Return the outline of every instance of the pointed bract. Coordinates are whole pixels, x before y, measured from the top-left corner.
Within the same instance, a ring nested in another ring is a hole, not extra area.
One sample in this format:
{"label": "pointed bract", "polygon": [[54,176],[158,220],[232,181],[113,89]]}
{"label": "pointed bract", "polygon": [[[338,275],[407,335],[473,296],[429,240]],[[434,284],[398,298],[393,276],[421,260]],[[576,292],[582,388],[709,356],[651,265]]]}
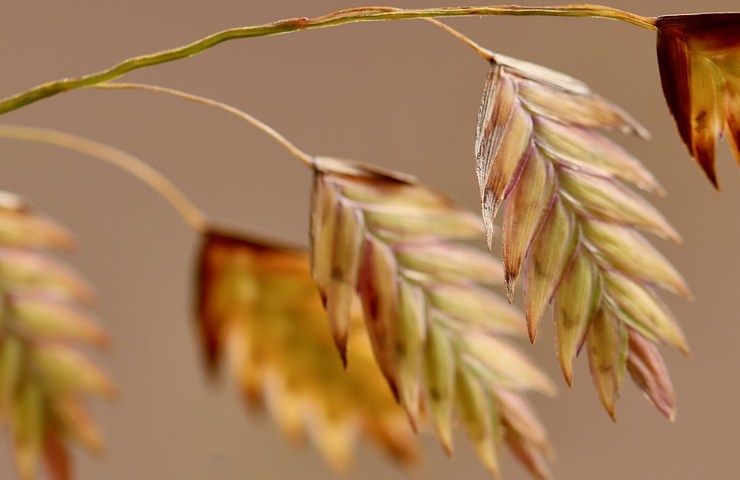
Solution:
{"label": "pointed bract", "polygon": [[564,276],[555,296],[555,320],[557,332],[558,356],[563,374],[567,383],[572,386],[573,368],[573,361],[587,331],[594,309],[594,293],[597,281],[592,263],[583,254],[577,253],[571,263]]}
{"label": "pointed bract", "polygon": [[553,200],[554,175],[552,165],[535,153],[528,160],[514,189],[508,199],[503,218],[503,244],[502,253],[504,265],[508,299],[512,301],[515,280],[518,276],[523,262],[538,229],[546,216]]}
{"label": "pointed bract", "polygon": [[622,332],[626,327],[610,314],[608,310],[601,308],[592,319],[587,336],[587,343],[590,371],[602,404],[612,418],[616,421],[616,402],[619,395],[621,375],[626,367],[625,361],[627,356],[621,352],[628,347],[623,340],[626,336],[626,332]]}
{"label": "pointed bract", "polygon": [[646,239],[636,232],[628,228],[596,220],[587,220],[582,222],[584,235],[590,244],[596,246],[591,250],[595,256],[602,259],[604,264],[616,269],[627,275],[640,280],[658,285],[689,298],[691,294],[683,278],[661,253],[650,244]]}
{"label": "pointed bract", "polygon": [[616,272],[611,272],[605,275],[605,284],[608,297],[619,307],[619,312],[622,320],[635,330],[648,332],[659,339],[672,345],[684,353],[688,353],[689,349],[684,335],[670,312],[648,287],[644,287]]}
{"label": "pointed bract", "polygon": [[511,189],[515,178],[532,152],[529,147],[532,130],[532,120],[522,107],[517,96],[517,84],[507,75],[503,73],[503,68],[496,64],[492,64],[486,83],[479,113],[476,137],[476,167],[481,196],[483,217],[490,249],[493,233],[493,223],[499,207]]}
{"label": "pointed bract", "polygon": [[530,250],[524,273],[524,297],[526,318],[530,340],[534,341],[539,322],[556,289],[571,258],[575,247],[577,234],[571,214],[564,207],[560,200],[556,200],[550,208],[548,213]]}
{"label": "pointed bract", "polygon": [[471,372],[461,368],[456,373],[456,397],[459,415],[478,456],[481,461],[494,478],[498,477],[500,473],[496,445],[500,434],[497,430],[499,426],[499,420],[487,393]]}

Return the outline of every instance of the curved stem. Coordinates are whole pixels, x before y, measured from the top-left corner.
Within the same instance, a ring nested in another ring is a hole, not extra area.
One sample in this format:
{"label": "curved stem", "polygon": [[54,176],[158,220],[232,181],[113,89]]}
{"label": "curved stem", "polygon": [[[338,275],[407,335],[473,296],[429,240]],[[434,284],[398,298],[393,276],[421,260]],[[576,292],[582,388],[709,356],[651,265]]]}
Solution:
{"label": "curved stem", "polygon": [[446,32],[457,38],[477,52],[483,59],[489,62],[493,61],[495,57],[494,53],[479,44],[459,31],[436,19],[432,18],[428,18],[423,20],[425,20]]}
{"label": "curved stem", "polygon": [[114,147],[68,133],[51,129],[11,125],[0,125],[0,138],[5,138],[49,144],[65,148],[89,155],[109,163],[122,169],[133,175],[148,185],[173,207],[186,223],[194,230],[200,232],[204,231],[208,222],[206,217],[183,192],[162,174],[145,162],[128,153]]}
{"label": "curved stem", "polygon": [[250,114],[228,104],[205,97],[174,89],[155,85],[137,83],[121,82],[106,82],[89,88],[108,89],[117,89],[142,90],[157,93],[167,94],[224,111],[242,119],[265,133],[284,147],[294,156],[305,165],[311,167],[314,162],[313,157],[299,148],[284,136],[268,125]]}
{"label": "curved stem", "polygon": [[508,5],[481,7],[446,7],[422,9],[392,9],[388,7],[369,7],[348,9],[313,18],[295,18],[262,25],[232,28],[208,36],[189,44],[160,52],[130,58],[105,70],[75,78],[67,78],[39,85],[23,92],[4,99],[0,103],[0,114],[13,110],[65,91],[93,85],[118,78],[131,71],[196,55],[223,42],[236,39],[274,35],[312,29],[323,28],[359,22],[470,16],[512,15],[517,16],[555,16],[603,18],[621,21],[643,28],[655,30],[655,18],[642,16],[611,7],[585,4],[546,6],[545,7]]}

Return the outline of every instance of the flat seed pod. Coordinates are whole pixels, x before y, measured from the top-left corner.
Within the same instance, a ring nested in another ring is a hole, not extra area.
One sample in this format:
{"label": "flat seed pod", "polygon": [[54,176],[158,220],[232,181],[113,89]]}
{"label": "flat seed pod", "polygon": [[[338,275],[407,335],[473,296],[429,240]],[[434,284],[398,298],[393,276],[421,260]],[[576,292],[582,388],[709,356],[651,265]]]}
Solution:
{"label": "flat seed pod", "polygon": [[[204,345],[205,358],[211,361],[210,351],[229,358],[232,374],[248,404],[253,407],[266,406],[286,436],[294,441],[308,435],[331,466],[345,470],[351,463],[353,447],[357,436],[369,439],[394,458],[406,464],[418,461],[419,449],[405,413],[396,403],[376,362],[357,304],[352,307],[347,339],[347,365],[345,369],[337,355],[327,318],[310,272],[308,256],[305,252],[287,247],[276,247],[234,232],[214,231],[206,234],[201,248],[198,291],[198,322],[219,325],[220,334],[214,337],[218,347]],[[409,353],[419,340],[413,340],[411,328],[401,330],[406,336],[400,338]],[[405,366],[414,362],[404,357]],[[201,327],[201,332],[206,336],[208,330]]]}
{"label": "flat seed pod", "polygon": [[[490,242],[494,213],[503,200],[503,249],[504,279],[511,302],[516,280],[523,271],[524,306],[530,339],[534,341],[539,321],[553,298],[557,298],[555,311],[561,367],[568,384],[572,380],[572,361],[583,345],[597,309],[617,322],[616,330],[624,333],[629,326],[651,342],[667,342],[685,351],[686,341],[669,312],[649,289],[653,284],[688,297],[689,289],[675,268],[635,230],[640,230],[679,242],[679,235],[653,206],[622,184],[627,183],[653,193],[664,194],[658,182],[636,158],[599,131],[616,131],[648,137],[647,131],[625,111],[591,91],[587,85],[564,74],[494,53],[479,108],[475,145],[476,171],[481,193],[482,214]],[[661,71],[667,98],[689,150],[696,146],[706,168],[717,136],[724,129],[732,148],[738,150],[740,118],[740,87],[736,88],[737,66],[734,44],[737,14],[662,17],[658,22]],[[613,377],[595,375],[596,387],[609,414],[614,416],[614,402],[624,367]],[[611,343],[602,335],[589,343],[592,368],[611,363],[615,352],[608,350]],[[577,261],[592,265],[590,276],[563,277],[565,272],[572,272],[573,252],[579,252]],[[501,145],[517,145],[516,151],[527,151],[514,171],[513,156],[496,156]],[[621,334],[618,366],[626,363],[625,334]],[[517,125],[532,125],[517,132],[510,128],[509,118],[517,118]],[[527,454],[521,458],[532,463],[535,473],[537,460]],[[693,87],[683,80],[691,70]],[[616,274],[625,281],[604,281]],[[695,129],[689,123],[698,118]],[[520,115],[531,117],[526,122]]]}
{"label": "flat seed pod", "polygon": [[[522,354],[498,337],[524,334],[522,316],[501,297],[488,289],[502,271],[501,264],[488,252],[460,242],[479,236],[483,231],[480,220],[442,195],[416,182],[398,180],[404,175],[391,172],[379,173],[355,163],[342,166],[336,162],[317,164],[312,221],[313,275],[329,309],[336,284],[326,284],[327,266],[336,262],[325,259],[338,254],[326,238],[335,237],[341,221],[325,221],[325,212],[332,210],[331,204],[343,206],[343,216],[355,211],[363,232],[362,260],[355,279],[334,274],[343,288],[354,290],[363,308],[363,315],[375,358],[392,391],[403,407],[414,427],[424,420],[425,411],[445,452],[452,453],[452,428],[455,414],[468,420],[469,434],[483,461],[492,472],[496,470],[496,436],[482,435],[482,431],[500,431],[504,420],[493,413],[493,389],[522,392],[532,390],[552,393],[553,385]],[[469,387],[464,399],[459,397],[456,372],[474,367],[474,376],[487,382],[485,388]],[[502,154],[499,148],[514,149],[515,142],[507,141],[490,154],[496,159],[512,160],[517,155]],[[468,342],[466,338],[478,335],[483,339],[479,342]],[[543,451],[549,447],[544,439],[539,446]],[[488,411],[483,420],[480,404]]]}

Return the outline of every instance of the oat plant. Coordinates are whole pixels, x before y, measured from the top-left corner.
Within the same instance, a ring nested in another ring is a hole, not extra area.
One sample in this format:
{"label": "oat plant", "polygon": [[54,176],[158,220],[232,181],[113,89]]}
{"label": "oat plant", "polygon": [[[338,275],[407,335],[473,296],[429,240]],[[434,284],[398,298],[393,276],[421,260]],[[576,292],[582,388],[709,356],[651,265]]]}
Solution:
{"label": "oat plant", "polygon": [[[103,71],[49,82],[0,100],[1,114],[70,90],[134,91],[170,96],[223,111],[268,134],[312,172],[313,184],[308,249],[254,237],[248,227],[230,227],[210,219],[176,186],[148,164],[120,149],[69,133],[25,126],[0,125],[0,138],[45,143],[72,150],[121,168],[152,187],[202,239],[196,267],[195,314],[207,373],[219,377],[225,369],[250,407],[267,409],[289,440],[309,439],[338,471],[351,465],[353,444],[363,437],[403,464],[415,463],[422,455],[417,436],[430,429],[448,454],[454,452],[453,431],[459,424],[487,470],[497,478],[503,445],[537,478],[548,479],[553,451],[544,428],[526,397],[532,392],[553,396],[557,387],[526,357],[524,337],[534,342],[541,319],[551,310],[557,336],[557,356],[567,385],[572,384],[574,359],[584,350],[598,397],[613,419],[626,374],[664,416],[676,419],[676,397],[659,346],[669,345],[687,354],[689,346],[676,319],[661,300],[658,289],[690,298],[688,284],[646,235],[677,242],[680,236],[642,194],[666,194],[644,165],[605,133],[614,132],[649,138],[648,131],[626,112],[571,76],[489,50],[439,20],[448,17],[531,15],[607,18],[657,32],[657,53],[663,91],[683,142],[715,187],[715,144],[723,136],[740,163],[740,12],[646,17],[602,5],[419,8],[367,7],[347,9],[312,18],[296,18],[221,31],[187,45],[127,59]],[[483,59],[485,80],[475,133],[474,156],[482,216],[469,212],[452,199],[410,175],[362,163],[306,153],[269,126],[239,108],[209,98],[161,86],[114,81],[129,72],[199,54],[225,41],[367,22],[420,19],[460,41]],[[72,236],[12,194],[0,192],[0,424],[7,429],[20,480],[37,479],[42,465],[55,480],[74,478],[68,445],[78,443],[97,453],[104,443],[86,409],[86,397],[112,397],[114,384],[77,349],[105,346],[108,338],[85,307],[93,294],[85,282],[47,252],[71,247]],[[487,250],[501,242],[502,261]],[[522,293],[521,312],[514,303],[517,284]]]}

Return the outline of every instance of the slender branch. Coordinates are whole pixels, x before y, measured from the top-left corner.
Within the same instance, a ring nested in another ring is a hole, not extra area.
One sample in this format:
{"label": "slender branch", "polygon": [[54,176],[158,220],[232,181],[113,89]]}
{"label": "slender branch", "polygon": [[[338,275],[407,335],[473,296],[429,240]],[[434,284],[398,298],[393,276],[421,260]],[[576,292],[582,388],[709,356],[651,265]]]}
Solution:
{"label": "slender branch", "polygon": [[167,94],[194,102],[200,104],[219,109],[234,115],[252,125],[265,133],[284,147],[293,155],[306,166],[312,166],[314,162],[313,157],[299,148],[284,136],[268,125],[250,114],[228,104],[209,98],[162,86],[137,83],[111,82],[106,82],[90,88],[107,89],[143,90],[156,93]]}
{"label": "slender branch", "polygon": [[315,18],[294,18],[261,25],[232,28],[208,36],[189,44],[168,50],[130,58],[105,70],[75,78],[67,78],[39,85],[23,92],[4,99],[0,103],[0,114],[5,113],[65,91],[94,85],[115,79],[131,71],[196,55],[223,42],[236,39],[274,35],[360,22],[449,17],[506,15],[521,16],[555,16],[603,18],[621,21],[643,28],[655,30],[655,18],[642,16],[611,7],[585,4],[555,6],[527,6],[507,5],[483,7],[446,7],[422,9],[392,9],[388,7],[370,7],[342,10]]}
{"label": "slender branch", "polygon": [[477,52],[484,60],[491,62],[495,57],[493,52],[483,47],[479,44],[457,30],[434,18],[428,18],[423,20],[425,20],[431,23],[440,29],[448,33],[457,38]]}
{"label": "slender branch", "polygon": [[73,150],[97,158],[120,168],[133,175],[148,185],[173,207],[186,223],[193,229],[199,232],[204,231],[207,224],[206,217],[183,192],[162,174],[148,164],[128,153],[114,147],[78,136],[60,131],[50,129],[11,125],[0,125],[0,138],[5,138],[49,144]]}

